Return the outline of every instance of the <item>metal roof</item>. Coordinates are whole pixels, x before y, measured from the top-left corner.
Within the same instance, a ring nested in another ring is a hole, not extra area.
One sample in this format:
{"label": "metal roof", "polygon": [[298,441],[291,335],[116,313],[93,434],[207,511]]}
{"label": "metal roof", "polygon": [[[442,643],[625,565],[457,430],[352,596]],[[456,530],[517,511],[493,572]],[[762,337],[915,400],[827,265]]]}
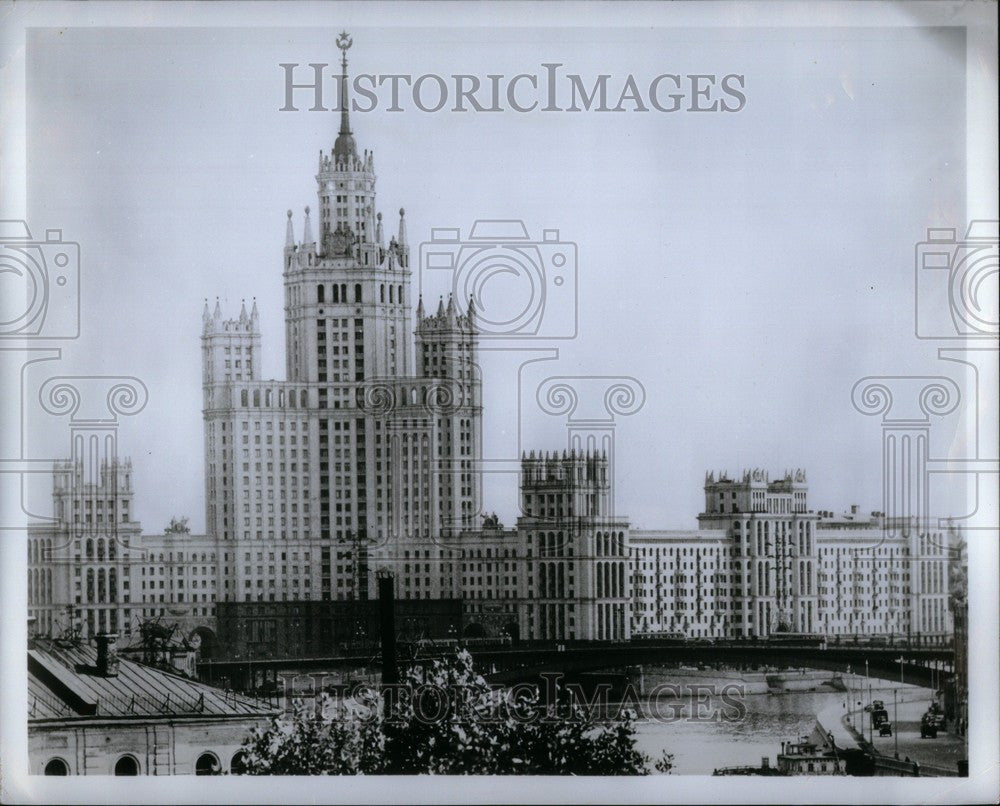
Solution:
{"label": "metal roof", "polygon": [[268,703],[214,687],[164,670],[121,658],[117,676],[103,676],[97,670],[97,653],[95,647],[67,642],[48,642],[28,650],[28,697],[29,721],[59,718],[182,716],[214,715],[219,716],[268,716],[279,710]]}

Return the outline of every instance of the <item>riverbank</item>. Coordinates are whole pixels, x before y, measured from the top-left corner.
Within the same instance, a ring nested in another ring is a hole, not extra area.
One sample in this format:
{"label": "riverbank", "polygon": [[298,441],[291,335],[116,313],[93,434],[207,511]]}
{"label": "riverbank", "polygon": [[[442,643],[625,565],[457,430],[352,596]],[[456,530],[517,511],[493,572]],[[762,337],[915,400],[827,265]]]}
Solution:
{"label": "riverbank", "polygon": [[738,686],[743,695],[782,694],[793,692],[813,692],[817,693],[850,692],[853,699],[867,701],[869,686],[872,693],[914,688],[908,685],[885,680],[867,678],[863,675],[802,668],[769,668],[751,671],[747,670],[707,668],[680,667],[644,667],[634,680],[641,695],[646,695],[658,686],[665,684],[696,688],[708,685],[720,690],[729,686]]}
{"label": "riverbank", "polygon": [[[967,739],[945,730],[939,730],[936,738],[922,738],[920,728],[921,718],[932,701],[932,692],[928,689],[918,689],[910,696],[899,696],[895,704],[889,699],[884,700],[893,726],[893,736],[881,736],[869,727],[870,714],[856,710],[842,718],[846,724],[850,717],[857,726],[851,730],[858,738],[859,743],[869,751],[881,757],[904,762],[908,760],[919,765],[919,776],[955,776],[959,774],[958,762],[968,758]],[[953,721],[947,727],[954,729]]]}

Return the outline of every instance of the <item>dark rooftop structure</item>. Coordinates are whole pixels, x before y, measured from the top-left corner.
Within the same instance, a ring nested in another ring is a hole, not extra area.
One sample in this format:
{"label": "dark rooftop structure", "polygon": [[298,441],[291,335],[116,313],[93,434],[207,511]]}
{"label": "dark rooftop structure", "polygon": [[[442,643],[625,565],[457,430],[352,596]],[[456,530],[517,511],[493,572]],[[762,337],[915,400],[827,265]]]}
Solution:
{"label": "dark rooftop structure", "polygon": [[100,640],[97,648],[79,643],[47,640],[35,642],[28,652],[28,705],[29,721],[82,718],[191,717],[207,717],[268,716],[278,710],[265,702],[222,690],[171,672],[118,657],[112,646]]}

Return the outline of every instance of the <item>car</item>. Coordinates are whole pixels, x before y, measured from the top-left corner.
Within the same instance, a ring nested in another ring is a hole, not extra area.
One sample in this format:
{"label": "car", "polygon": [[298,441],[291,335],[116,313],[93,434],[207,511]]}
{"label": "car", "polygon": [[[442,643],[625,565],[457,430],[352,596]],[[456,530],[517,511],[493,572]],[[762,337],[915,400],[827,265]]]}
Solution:
{"label": "car", "polygon": [[893,728],[891,722],[886,721],[881,723],[879,727],[879,736],[893,736]]}

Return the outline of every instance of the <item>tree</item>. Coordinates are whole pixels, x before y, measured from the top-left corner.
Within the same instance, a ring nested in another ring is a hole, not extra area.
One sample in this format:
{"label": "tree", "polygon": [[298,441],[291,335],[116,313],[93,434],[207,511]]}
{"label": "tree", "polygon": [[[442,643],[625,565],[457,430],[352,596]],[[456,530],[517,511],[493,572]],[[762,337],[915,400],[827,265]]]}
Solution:
{"label": "tree", "polygon": [[[505,774],[648,775],[650,759],[635,748],[634,714],[626,712],[616,719],[601,721],[594,709],[583,708],[563,689],[556,703],[542,704],[536,691],[511,695],[495,689],[473,671],[471,655],[462,650],[455,657],[433,663],[425,670],[414,668],[408,671],[402,684],[379,693],[372,690],[354,692],[352,699],[335,704],[325,693],[318,699],[316,708],[297,707],[293,714],[277,717],[267,727],[255,729],[244,743],[247,774]],[[666,773],[661,760],[656,768]]]}

